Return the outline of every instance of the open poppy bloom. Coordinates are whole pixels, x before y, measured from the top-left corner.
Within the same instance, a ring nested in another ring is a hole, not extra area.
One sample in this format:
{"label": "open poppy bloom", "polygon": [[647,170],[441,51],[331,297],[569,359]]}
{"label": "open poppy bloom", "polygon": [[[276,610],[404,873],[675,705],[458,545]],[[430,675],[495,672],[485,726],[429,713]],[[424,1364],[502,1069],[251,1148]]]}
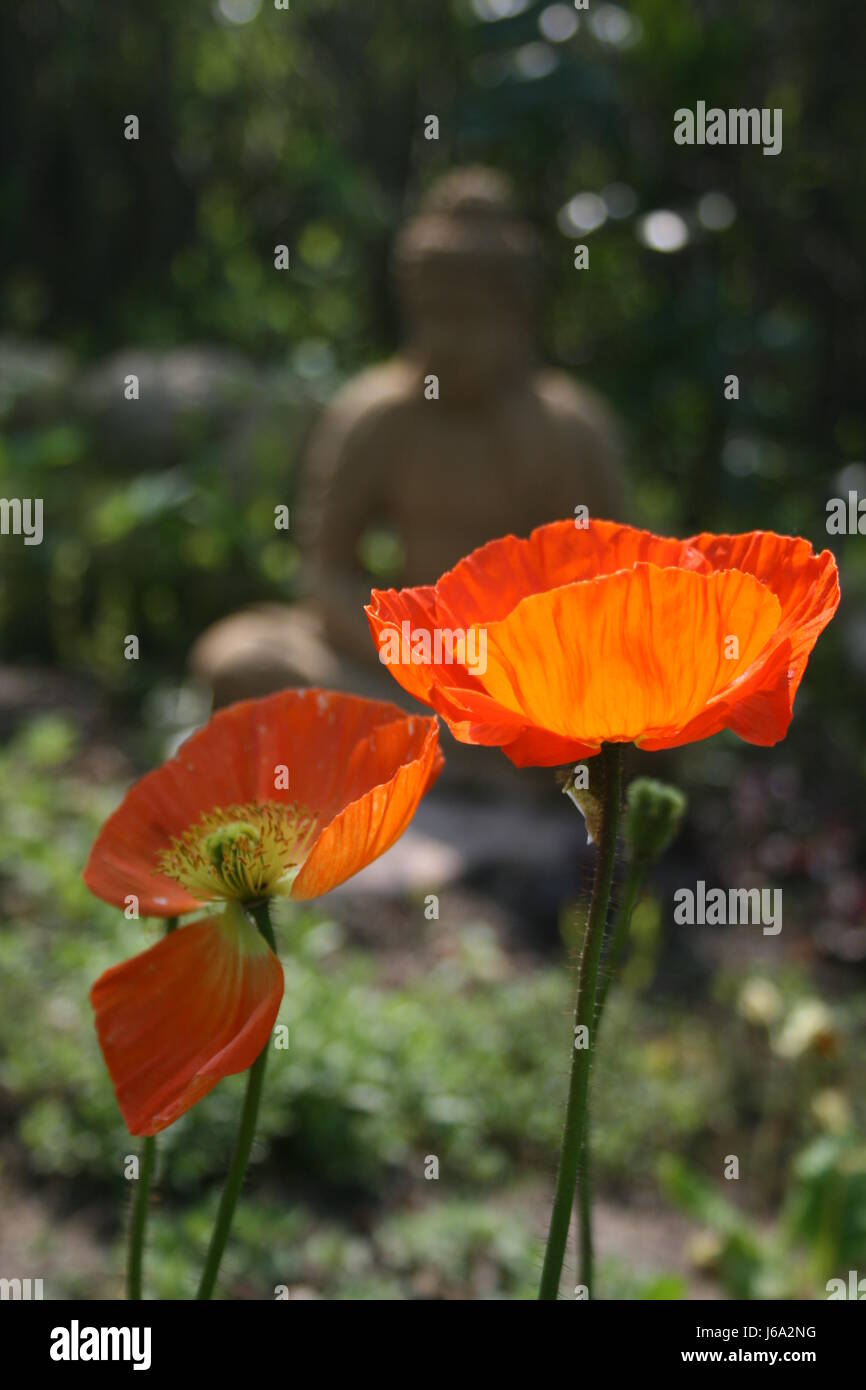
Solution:
{"label": "open poppy bloom", "polygon": [[366,613],[381,659],[404,689],[439,712],[459,742],[499,746],[516,766],[553,766],[597,754],[604,742],[633,742],[645,749],[664,749],[702,739],[728,728],[749,742],[770,746],[786,735],[794,698],[814,644],[839,604],[838,573],[831,551],[816,555],[807,541],[758,531],[736,536],[697,535],[687,540],[661,538],[625,525],[593,520],[582,530],[569,520],[541,526],[527,540],[508,536],[477,549],[432,586],[373,592]]}
{"label": "open poppy bloom", "polygon": [[94,895],[123,908],[134,895],[141,915],[177,917],[209,903],[225,902],[225,911],[181,927],[138,956],[106,971],[90,991],[98,1037],[129,1132],[149,1136],[168,1126],[227,1075],[248,1069],[269,1038],[284,990],[281,964],[243,908],[275,896],[309,899],[330,891],[387,850],[402,834],[442,767],[436,719],[408,716],[393,705],[328,691],[291,690],[224,709],[182,745],[175,757],[134,785],[100,831],[83,874]]}

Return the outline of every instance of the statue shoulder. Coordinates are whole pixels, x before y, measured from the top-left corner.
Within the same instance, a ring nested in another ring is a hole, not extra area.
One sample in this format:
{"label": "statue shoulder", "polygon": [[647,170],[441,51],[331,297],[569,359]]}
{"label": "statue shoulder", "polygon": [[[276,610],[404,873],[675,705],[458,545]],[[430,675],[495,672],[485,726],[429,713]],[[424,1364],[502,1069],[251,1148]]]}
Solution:
{"label": "statue shoulder", "polygon": [[320,439],[324,434],[348,442],[389,421],[417,403],[422,386],[418,369],[403,358],[397,357],[385,363],[364,370],[347,381],[336,393],[319,418],[315,433]]}
{"label": "statue shoulder", "polygon": [[614,455],[621,454],[621,440],[614,416],[602,397],[590,387],[577,382],[564,371],[556,369],[543,369],[534,375],[534,385],[538,396],[563,430],[578,432],[583,439],[593,436],[599,447]]}
{"label": "statue shoulder", "polygon": [[576,382],[565,372],[557,370],[542,370],[534,378],[534,388],[552,426],[552,433],[558,446],[554,451],[561,466],[564,460],[573,466],[579,460],[582,492],[580,498],[595,515],[615,520],[629,520],[630,506],[625,470],[623,441],[614,416],[600,395],[590,388]]}
{"label": "statue shoulder", "polygon": [[335,513],[348,519],[354,512],[361,519],[387,489],[396,441],[405,443],[406,430],[404,420],[418,398],[418,371],[400,357],[358,373],[339,389],[316,421],[305,449],[298,507],[300,535],[313,547],[315,537],[329,532],[331,541],[342,534],[334,525]]}

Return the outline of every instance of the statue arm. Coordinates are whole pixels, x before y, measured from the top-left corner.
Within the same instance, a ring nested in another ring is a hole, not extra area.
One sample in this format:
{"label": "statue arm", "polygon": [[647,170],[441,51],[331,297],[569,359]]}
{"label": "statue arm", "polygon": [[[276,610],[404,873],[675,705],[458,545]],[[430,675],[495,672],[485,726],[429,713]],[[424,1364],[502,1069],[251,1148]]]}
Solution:
{"label": "statue arm", "polygon": [[[587,505],[592,516],[622,522],[631,520],[622,437],[617,422],[600,396],[584,385],[578,385],[561,371],[549,370],[539,375],[539,389],[557,424],[559,443],[563,458],[577,462],[582,486],[575,489],[570,505],[565,506],[563,514],[569,514],[573,506],[580,503]],[[555,496],[560,496],[564,474],[558,471],[557,479],[550,479]]]}
{"label": "statue arm", "polygon": [[341,427],[342,422],[326,414],[311,442],[307,468],[308,482],[304,522],[307,531],[315,599],[324,620],[328,640],[338,649],[366,663],[376,658],[363,608],[369,601],[372,584],[359,559],[358,546],[363,535],[371,525],[388,521],[389,507],[380,469],[381,451],[364,438],[365,431]]}

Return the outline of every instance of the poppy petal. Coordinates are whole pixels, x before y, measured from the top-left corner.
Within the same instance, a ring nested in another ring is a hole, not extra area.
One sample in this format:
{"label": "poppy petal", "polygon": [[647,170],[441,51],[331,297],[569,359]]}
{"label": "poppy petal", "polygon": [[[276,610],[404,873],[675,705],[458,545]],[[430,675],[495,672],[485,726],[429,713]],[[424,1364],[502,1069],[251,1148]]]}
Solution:
{"label": "poppy petal", "polygon": [[330,823],[344,808],[379,785],[388,782],[402,764],[415,761],[431,734],[438,736],[437,720],[429,716],[410,715],[391,703],[332,691],[307,690],[283,692],[279,698],[289,701],[283,726],[291,735],[274,733],[273,741],[260,747],[261,773],[260,798],[281,796],[273,791],[273,766],[278,762],[287,764],[291,782],[284,798],[307,806],[316,814],[320,830]]}
{"label": "poppy petal", "polygon": [[675,747],[708,737],[727,727],[746,741],[763,746],[772,746],[786,735],[792,716],[792,703],[788,683],[790,643],[786,641],[781,646],[771,647],[769,657],[765,653],[733,688],[713,702],[692,721],[680,730],[639,739],[641,748],[650,751]]}
{"label": "poppy petal", "polygon": [[[366,743],[357,743],[347,775],[348,781],[368,788],[345,808],[321,832],[292,886],[292,898],[303,899],[318,897],[348,879],[386,851],[405,831],[417,808],[419,801],[437,778],[444,762],[438,741],[438,726],[435,719],[404,719],[378,728]],[[377,781],[383,765],[397,768],[386,782]]]}
{"label": "poppy petal", "polygon": [[392,647],[402,654],[404,642],[404,624],[408,624],[409,632],[435,632],[440,623],[435,591],[431,586],[401,590],[372,591],[370,605],[365,608],[372,637],[381,662],[404,689],[413,697],[425,703],[429,703],[429,693],[435,681],[435,664],[406,661],[392,655]]}
{"label": "poppy petal", "polygon": [[585,527],[578,527],[573,520],[557,521],[537,528],[524,540],[511,535],[489,542],[458,563],[437,582],[435,591],[439,605],[450,618],[458,617],[463,626],[497,621],[507,616],[524,598],[582,580],[600,577],[647,562],[663,568],[703,569],[708,567],[701,555],[691,550],[689,543],[678,539],[659,537],[650,532],[619,523],[591,519]]}
{"label": "poppy petal", "polygon": [[789,723],[794,699],[816,641],[833,617],[841,599],[836,559],[828,549],[816,555],[808,541],[761,531],[732,536],[716,536],[706,533],[693,537],[688,544],[703,555],[715,570],[733,568],[753,575],[775,593],[781,604],[782,617],[773,642],[778,647],[786,646],[787,660],[778,659],[769,665],[751,701],[742,703],[732,715],[730,726],[740,736],[754,742],[764,742],[744,731],[762,725],[770,710],[780,711],[786,703]]}
{"label": "poppy petal", "polygon": [[597,580],[571,585],[525,599],[505,620],[489,628],[484,690],[503,710],[522,715],[524,725],[590,744],[671,736],[693,720],[747,674],[776,629],[780,615],[780,601],[754,577],[734,571],[707,574],[640,563],[630,572],[621,571]]}
{"label": "poppy petal", "polygon": [[[795,694],[816,640],[839,606],[839,585],[834,556],[827,550],[816,556],[807,541],[759,531],[735,537],[701,534],[680,542],[609,522],[593,521],[584,529],[565,521],[538,528],[524,541],[509,535],[478,549],[427,589],[373,592],[367,612],[374,638],[381,640],[384,629],[424,627],[470,633],[488,636],[487,670],[454,662],[422,662],[423,653],[387,665],[399,683],[437,710],[460,742],[499,746],[516,765],[551,765],[595,754],[602,739],[635,741],[645,748],[669,748],[728,728],[748,741],[768,746],[783,737],[790,722]],[[740,641],[740,656],[722,652],[721,638],[734,636]],[[647,567],[670,577],[648,580]]]}
{"label": "poppy petal", "polygon": [[408,716],[393,704],[330,691],[307,689],[286,691],[261,699],[240,702],[216,713],[206,726],[185,741],[173,758],[135,784],[100,831],[83,874],[93,894],[123,908],[130,893],[138,896],[141,915],[174,916],[194,911],[201,904],[173,880],[156,871],[159,853],[216,807],[266,801],[302,804],[315,814],[320,831],[346,806],[391,779],[402,762],[414,760],[435,720]]}
{"label": "poppy petal", "polygon": [[153,1135],[174,1122],[226,1076],[248,1069],[267,1044],[283,993],[283,972],[279,961],[239,906],[232,904],[222,916],[201,920],[170,933],[148,950],[104,972],[90,992],[99,1041],[123,1117],[131,1134]]}
{"label": "poppy petal", "polygon": [[708,569],[708,560],[681,540],[665,538],[623,524],[591,520],[586,527],[577,528],[572,519],[537,527],[526,540],[509,535],[480,547],[440,578],[435,586],[372,592],[366,611],[373,640],[392,677],[412,696],[433,706],[432,691],[442,685],[480,690],[477,670],[465,670],[458,662],[394,658],[395,646],[404,656],[412,650],[411,641],[397,641],[405,633],[443,634],[445,652],[449,650],[447,635],[500,620],[508,615],[524,598],[577,581],[598,577],[644,562],[690,569]]}
{"label": "poppy petal", "polygon": [[600,743],[590,744],[584,740],[560,736],[545,729],[528,727],[521,715],[505,710],[486,694],[458,688],[440,688],[434,690],[431,697],[434,708],[443,717],[456,740],[462,743],[500,747],[516,766],[559,766],[579,757],[592,757],[600,750]]}

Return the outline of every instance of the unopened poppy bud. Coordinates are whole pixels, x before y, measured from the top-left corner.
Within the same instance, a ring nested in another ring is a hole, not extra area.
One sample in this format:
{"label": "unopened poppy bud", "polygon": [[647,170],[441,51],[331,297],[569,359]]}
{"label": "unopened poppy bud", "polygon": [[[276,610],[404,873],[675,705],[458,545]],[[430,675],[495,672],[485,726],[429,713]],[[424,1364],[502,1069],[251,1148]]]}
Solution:
{"label": "unopened poppy bud", "polygon": [[658,859],[672,842],[678,833],[687,804],[686,796],[673,786],[648,778],[637,778],[629,786],[627,792],[627,807],[625,821],[625,832],[634,860],[648,864]]}

